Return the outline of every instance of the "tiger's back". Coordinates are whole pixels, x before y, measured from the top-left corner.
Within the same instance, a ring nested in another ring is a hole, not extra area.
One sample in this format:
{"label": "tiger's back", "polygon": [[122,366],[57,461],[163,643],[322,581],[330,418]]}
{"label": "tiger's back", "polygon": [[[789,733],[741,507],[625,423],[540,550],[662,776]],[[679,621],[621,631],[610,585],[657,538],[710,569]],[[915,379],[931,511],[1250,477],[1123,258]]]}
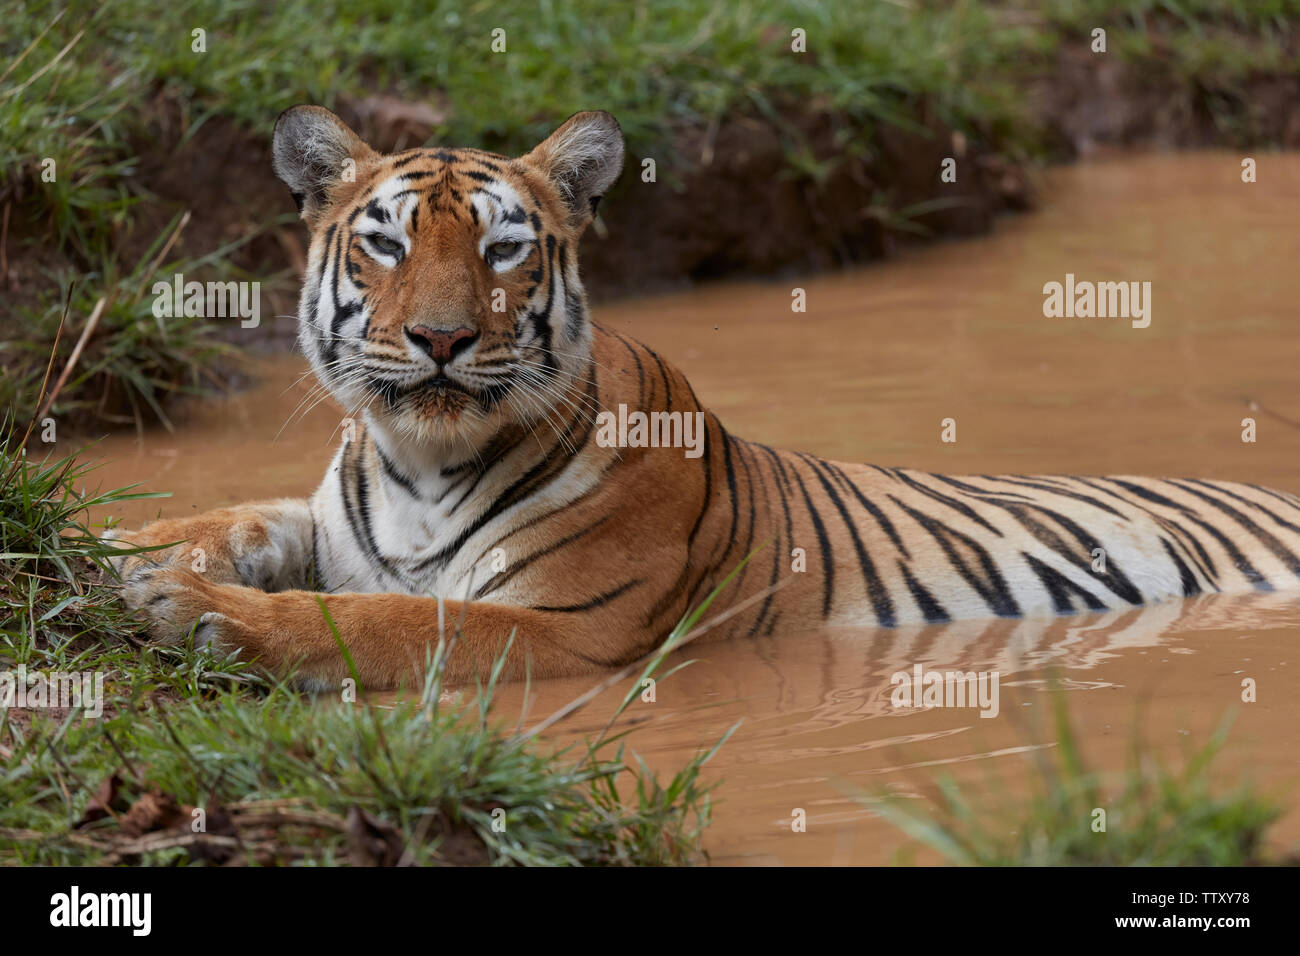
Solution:
{"label": "tiger's back", "polygon": [[[737,599],[772,592],[725,628],[728,633],[767,634],[813,626],[901,626],[978,618],[1035,616],[1115,609],[1214,592],[1283,591],[1300,588],[1300,497],[1237,482],[1138,477],[952,476],[824,459],[736,438],[709,414],[705,460],[698,464],[710,493],[692,522],[691,548],[678,577],[690,581],[686,566],[698,569],[686,603],[690,607],[751,555],[735,581]],[[638,383],[637,397],[645,406],[699,405],[684,378],[647,348],[637,368],[652,368],[664,383],[661,390]],[[623,349],[637,347],[620,336]]]}
{"label": "tiger's back", "polygon": [[[822,460],[810,455],[778,451],[732,439],[734,460],[742,463],[742,486],[754,481],[776,491],[775,500],[761,498],[754,527],[764,526],[778,546],[770,561],[773,579],[784,569],[796,575],[813,570],[818,596],[803,594],[792,623],[883,626],[929,624],[983,617],[1007,618],[1111,610],[1208,593],[1291,591],[1300,587],[1300,499],[1288,494],[1234,482],[1118,476],[1107,477],[1002,475],[952,476]],[[780,605],[752,619],[747,633],[774,633]]]}

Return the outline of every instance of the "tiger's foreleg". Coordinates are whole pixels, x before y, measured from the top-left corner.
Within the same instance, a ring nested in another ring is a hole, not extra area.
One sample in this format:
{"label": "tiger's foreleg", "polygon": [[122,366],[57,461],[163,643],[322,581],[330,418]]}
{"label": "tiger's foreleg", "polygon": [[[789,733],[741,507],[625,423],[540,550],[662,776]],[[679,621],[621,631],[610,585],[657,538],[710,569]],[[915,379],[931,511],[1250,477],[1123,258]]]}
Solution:
{"label": "tiger's foreleg", "polygon": [[238,505],[184,518],[156,521],[133,533],[111,532],[105,536],[130,546],[174,545],[170,547],[113,559],[126,586],[127,603],[133,608],[144,607],[154,597],[145,585],[158,568],[183,568],[195,573],[200,579],[217,584],[238,584],[264,591],[307,587],[312,556],[313,520],[306,499],[287,499]]}
{"label": "tiger's foreleg", "polygon": [[363,686],[374,689],[419,686],[442,635],[449,641],[443,679],[453,685],[489,675],[497,659],[509,648],[502,679],[561,676],[593,671],[617,663],[633,652],[634,629],[566,613],[476,602],[442,601],[441,615],[438,599],[393,593],[320,593],[298,590],[272,593],[221,583],[182,568],[154,568],[128,586],[127,602],[145,607],[157,638],[178,639],[194,628],[196,643],[222,651],[242,650],[241,659],[258,661],[263,668],[315,690],[337,687],[352,674],[338,643],[346,646]]}

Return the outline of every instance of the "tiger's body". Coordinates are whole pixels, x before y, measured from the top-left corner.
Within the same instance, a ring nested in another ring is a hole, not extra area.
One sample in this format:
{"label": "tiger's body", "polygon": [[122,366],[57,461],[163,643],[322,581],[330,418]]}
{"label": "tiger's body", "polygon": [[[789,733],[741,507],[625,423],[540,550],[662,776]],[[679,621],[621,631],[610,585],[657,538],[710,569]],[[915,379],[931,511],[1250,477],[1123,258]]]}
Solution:
{"label": "tiger's body", "polygon": [[[1125,478],[946,476],[823,460],[738,439],[700,405],[684,376],[649,348],[591,322],[577,269],[576,242],[622,164],[621,138],[607,114],[579,114],[526,157],[514,161],[474,150],[420,150],[380,157],[326,110],[295,108],[276,125],[276,164],[314,233],[301,305],[301,343],[323,385],[359,414],[313,498],[247,505],[151,525],[132,539],[144,545],[186,540],[185,547],[124,560],[127,603],[145,610],[163,638],[195,631],[197,641],[243,651],[313,687],[335,684],[349,672],[317,600],[323,600],[365,683],[387,687],[417,679],[439,637],[461,630],[444,672],[452,683],[487,673],[513,638],[505,676],[570,674],[629,662],[657,647],[678,621],[739,568],[715,608],[731,611],[713,636],[770,634],[841,625],[888,627],[1121,608],[1192,594],[1300,588],[1300,498],[1243,484]],[[619,447],[602,440],[598,414],[619,409],[703,416],[703,455],[692,458],[679,447]],[[194,546],[208,555],[204,574],[187,569]],[[344,159],[355,163],[355,183],[338,178]]]}

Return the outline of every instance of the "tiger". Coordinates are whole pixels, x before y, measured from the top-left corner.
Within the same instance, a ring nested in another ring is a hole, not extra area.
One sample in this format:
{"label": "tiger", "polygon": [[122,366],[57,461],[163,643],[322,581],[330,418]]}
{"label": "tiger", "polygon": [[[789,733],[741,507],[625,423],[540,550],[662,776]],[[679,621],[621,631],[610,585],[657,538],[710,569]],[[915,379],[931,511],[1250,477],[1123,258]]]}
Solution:
{"label": "tiger", "polygon": [[[623,135],[606,111],[578,112],[522,157],[438,145],[381,153],[325,108],[304,104],[281,114],[272,134],[272,167],[291,195],[311,236],[299,305],[299,343],[320,385],[351,413],[324,480],[311,497],[262,501],[152,523],[121,538],[132,550],[116,559],[125,603],[141,613],[153,637],[241,656],[310,690],[336,686],[352,675],[372,688],[398,688],[426,678],[435,660],[447,684],[469,683],[499,669],[500,680],[579,675],[628,665],[651,654],[712,599],[708,639],[793,635],[831,628],[926,628],[968,620],[1023,619],[1118,610],[1216,592],[1285,592],[1300,584],[1300,499],[1289,493],[1220,480],[1034,475],[951,475],[828,460],[739,438],[700,402],[684,374],[654,349],[592,320],[578,264],[579,241],[624,166]],[[664,425],[662,442],[625,423],[639,415]],[[682,440],[691,421],[699,423],[696,448]]]}

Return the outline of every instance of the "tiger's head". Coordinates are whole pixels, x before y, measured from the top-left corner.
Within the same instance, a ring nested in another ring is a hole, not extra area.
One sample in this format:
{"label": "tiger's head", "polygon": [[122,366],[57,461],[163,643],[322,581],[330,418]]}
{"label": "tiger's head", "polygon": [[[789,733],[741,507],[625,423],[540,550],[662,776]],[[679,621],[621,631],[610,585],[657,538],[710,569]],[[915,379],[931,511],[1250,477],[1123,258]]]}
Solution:
{"label": "tiger's head", "polygon": [[405,440],[427,443],[435,449],[476,448],[507,426],[533,427],[556,411],[589,366],[592,335],[577,260],[577,245],[601,198],[622,170],[623,146],[619,124],[606,112],[577,113],[525,156],[513,159],[475,149],[428,147],[384,155],[372,149],[332,112],[316,106],[297,106],[279,116],[273,138],[273,170],[289,188],[312,235],[299,309],[299,341],[321,383],[348,409],[365,408],[372,424]]}

